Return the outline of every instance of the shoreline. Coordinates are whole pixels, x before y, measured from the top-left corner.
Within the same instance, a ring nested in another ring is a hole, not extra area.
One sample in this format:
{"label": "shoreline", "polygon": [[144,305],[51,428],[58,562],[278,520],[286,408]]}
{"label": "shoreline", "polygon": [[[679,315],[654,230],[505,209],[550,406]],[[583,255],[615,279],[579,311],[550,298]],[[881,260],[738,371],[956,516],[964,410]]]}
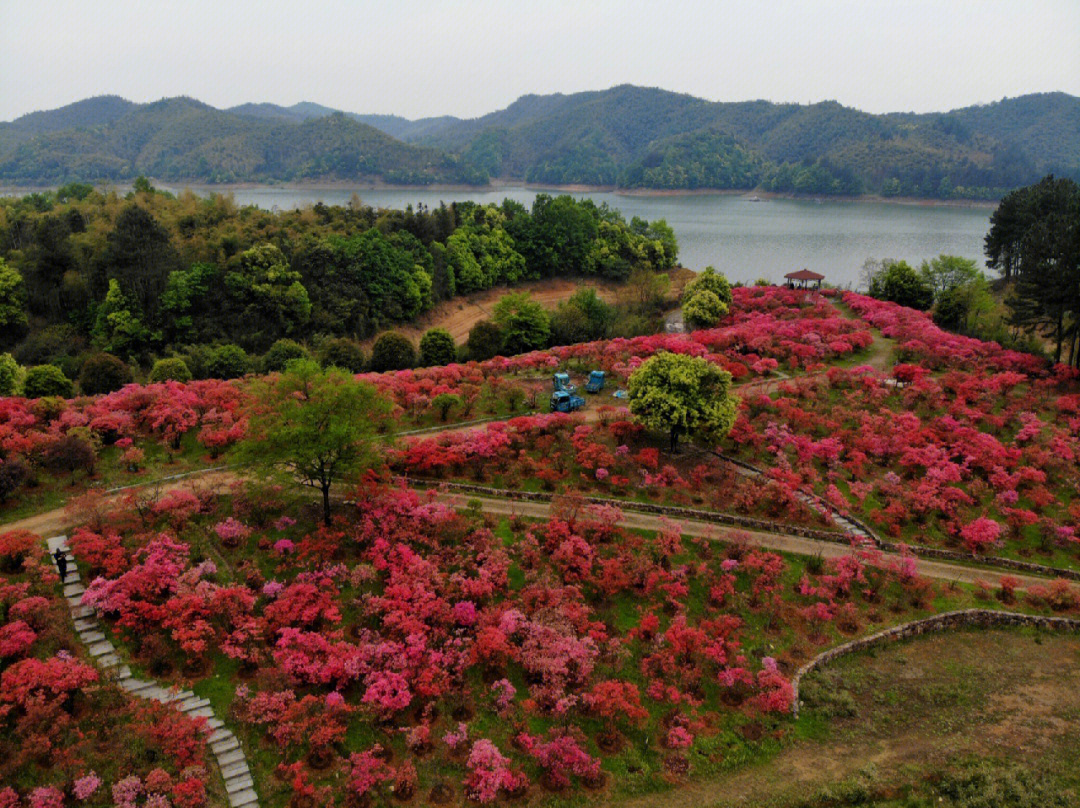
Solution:
{"label": "shoreline", "polygon": [[[886,197],[875,194],[833,196],[811,195],[739,189],[676,189],[620,188],[616,186],[571,184],[555,185],[499,180],[494,180],[483,186],[453,184],[407,185],[336,180],[270,183],[251,182],[214,184],[198,182],[167,182],[151,179],[156,187],[178,194],[186,190],[206,194],[261,190],[276,190],[284,192],[323,191],[353,191],[360,194],[366,191],[441,191],[455,193],[493,194],[512,189],[563,194],[590,194],[609,193],[620,197],[653,198],[716,196],[755,197],[762,202],[775,199],[820,203],[868,203],[928,207],[978,208],[996,208],[999,200],[953,200],[919,197]],[[0,185],[0,196],[17,196],[56,190],[60,184],[45,185]],[[127,193],[131,188],[129,184],[105,183],[93,186],[99,190]]]}

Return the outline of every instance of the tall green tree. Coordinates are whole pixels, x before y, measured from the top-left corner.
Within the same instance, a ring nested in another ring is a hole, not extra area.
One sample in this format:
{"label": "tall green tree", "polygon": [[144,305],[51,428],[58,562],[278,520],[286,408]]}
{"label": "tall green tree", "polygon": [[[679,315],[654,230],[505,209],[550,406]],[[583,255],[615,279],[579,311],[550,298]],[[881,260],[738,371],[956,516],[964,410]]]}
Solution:
{"label": "tall green tree", "polygon": [[0,256],[0,335],[0,345],[21,335],[27,324],[27,317],[25,309],[25,286],[22,276],[14,269],[8,266],[5,260]]}
{"label": "tall green tree", "polygon": [[934,291],[918,272],[905,261],[890,261],[870,279],[869,290],[870,295],[879,299],[891,301],[900,305],[921,310],[929,309],[933,303]]}
{"label": "tall green tree", "polygon": [[520,292],[504,295],[495,306],[493,312],[493,319],[503,330],[503,351],[509,355],[537,350],[547,347],[551,334],[550,317],[547,311],[526,292]]}
{"label": "tall green tree", "polygon": [[359,476],[382,461],[377,447],[378,434],[389,418],[390,406],[371,385],[355,381],[347,372],[334,368],[324,370],[313,360],[295,360],[282,374],[258,381],[248,438],[240,447],[240,458],[266,473],[285,477],[321,491],[324,524],[330,526],[332,515],[330,493],[333,485]]}
{"label": "tall green tree", "polygon": [[116,279],[110,279],[108,290],[104,301],[97,309],[92,335],[97,346],[106,352],[125,355],[139,350],[146,346],[152,336],[137,312],[133,311],[134,305],[127,297]]}
{"label": "tall green tree", "polygon": [[1077,349],[1080,315],[1080,185],[1071,180],[1048,176],[1037,184],[1014,192],[1005,197],[991,218],[991,227],[985,241],[988,266],[998,270],[1006,279],[1016,281],[1007,300],[1013,311],[1012,323],[1030,332],[1051,336],[1055,345],[1055,361],[1060,361],[1064,342],[1069,338],[1072,343],[1070,362],[1080,365],[1080,353]]}
{"label": "tall green tree", "polygon": [[737,400],[729,394],[732,375],[706,359],[662,351],[650,358],[632,373],[628,382],[629,409],[648,428],[669,433],[671,451],[676,451],[680,435],[692,436],[715,444],[731,430],[737,414]]}
{"label": "tall green tree", "polygon": [[248,344],[262,349],[280,336],[297,333],[308,322],[311,312],[311,303],[298,271],[293,270],[279,248],[272,244],[264,243],[245,251],[240,258],[240,270],[226,275],[225,282],[241,309],[241,319],[244,325]]}
{"label": "tall green tree", "polygon": [[919,269],[919,275],[923,280],[933,291],[936,300],[948,291],[975,281],[981,274],[974,260],[956,256],[942,254],[936,258],[923,262]]}
{"label": "tall green tree", "polygon": [[117,280],[122,288],[131,295],[138,310],[152,322],[157,312],[160,298],[167,285],[169,274],[180,265],[178,256],[167,229],[154,219],[153,215],[137,203],[129,203],[118,216],[113,230],[108,234],[106,247],[100,261],[106,280]]}

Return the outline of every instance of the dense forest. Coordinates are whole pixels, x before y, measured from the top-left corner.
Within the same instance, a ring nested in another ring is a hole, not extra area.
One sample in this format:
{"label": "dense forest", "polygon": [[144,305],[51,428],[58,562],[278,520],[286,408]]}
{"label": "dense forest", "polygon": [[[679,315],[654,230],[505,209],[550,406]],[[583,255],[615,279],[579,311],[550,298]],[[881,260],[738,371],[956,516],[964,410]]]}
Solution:
{"label": "dense forest", "polygon": [[348,178],[408,185],[443,183],[483,184],[488,177],[458,158],[434,148],[406,144],[373,127],[336,112],[306,119],[225,112],[188,98],[175,98],[144,105],[136,105],[106,96],[49,113],[37,113],[0,126],[0,178],[10,182],[35,183],[128,181],[140,174],[168,180],[196,180],[214,183],[245,181],[297,181],[328,178]]}
{"label": "dense forest", "polygon": [[1080,180],[1080,99],[1061,93],[1030,95],[944,113],[872,115],[831,102],[802,105],[761,101],[718,103],[662,90],[624,85],[604,91],[522,97],[505,109],[469,121],[447,116],[411,121],[397,116],[345,113],[307,102],[288,107],[249,103],[221,111],[184,97],[140,105],[107,95],[0,125],[0,182],[53,184],[66,181],[125,181],[142,174],[164,180],[218,182],[335,179],[411,184],[448,183],[483,184],[494,178],[553,185],[576,184],[665,189],[751,189],[811,195],[872,194],[952,199],[996,198],[1048,174]]}
{"label": "dense forest", "polygon": [[624,281],[633,273],[662,273],[674,266],[678,249],[673,231],[662,221],[625,220],[618,211],[567,196],[537,195],[531,210],[509,199],[500,206],[457,203],[432,209],[381,210],[363,205],[356,196],[350,205],[275,212],[236,205],[228,195],[165,194],[141,179],[127,196],[95,191],[89,184],[72,184],[50,192],[0,200],[0,351],[10,350],[21,366],[57,365],[70,380],[78,375],[87,356],[102,351],[145,369],[157,359],[184,353],[194,374],[229,375],[253,368],[245,354],[261,354],[283,340],[306,347],[351,353],[350,365],[358,365],[356,340],[415,318],[438,302],[458,295],[529,280],[569,276]]}

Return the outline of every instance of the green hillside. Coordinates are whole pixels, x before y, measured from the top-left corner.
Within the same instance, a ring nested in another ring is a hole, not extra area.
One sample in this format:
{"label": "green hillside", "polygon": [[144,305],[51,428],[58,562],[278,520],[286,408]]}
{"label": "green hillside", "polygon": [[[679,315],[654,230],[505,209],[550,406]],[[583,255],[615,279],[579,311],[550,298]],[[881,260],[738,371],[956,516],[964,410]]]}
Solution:
{"label": "green hillside", "polygon": [[419,185],[441,182],[479,183],[488,179],[459,159],[431,148],[405,144],[376,129],[339,114],[291,121],[273,109],[263,108],[241,114],[219,110],[189,98],[174,98],[137,106],[108,122],[44,132],[0,148],[0,180],[30,183],[56,183],[75,179],[89,181],[124,181],[141,174],[171,181],[295,181],[309,179],[379,179],[387,182]]}
{"label": "green hillside", "polygon": [[942,113],[873,115],[830,101],[807,105],[755,101],[719,103],[659,89],[624,85],[601,91],[522,97],[504,109],[468,121],[448,116],[411,120],[395,115],[356,114],[305,101],[291,106],[251,102],[222,111],[186,97],[139,105],[109,95],[87,100],[50,112],[38,112],[0,126],[0,181],[39,184],[71,180],[122,181],[143,174],[169,181],[295,181],[315,179],[376,180],[398,184],[485,183],[489,177],[551,185],[574,184],[667,189],[750,189],[817,195],[883,194],[933,198],[995,198],[1050,173],[1080,180],[1080,99],[1061,93],[1037,94]]}
{"label": "green hillside", "polygon": [[1080,99],[1060,93],[1030,96],[945,113],[872,115],[830,101],[811,105],[777,104],[764,101],[717,103],[656,89],[622,86],[603,91],[569,95],[525,96],[505,109],[480,118],[448,125],[415,141],[461,154],[494,176],[558,184],[586,183],[665,188],[738,188],[760,186],[773,190],[820,194],[874,193],[934,197],[994,197],[1052,171],[1063,176],[1080,177]]}

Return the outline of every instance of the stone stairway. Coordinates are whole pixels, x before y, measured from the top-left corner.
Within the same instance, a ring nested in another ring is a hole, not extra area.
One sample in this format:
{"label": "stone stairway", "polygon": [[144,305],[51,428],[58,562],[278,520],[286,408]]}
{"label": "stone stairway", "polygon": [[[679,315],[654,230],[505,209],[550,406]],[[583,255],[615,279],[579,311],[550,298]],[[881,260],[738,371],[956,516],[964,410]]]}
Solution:
{"label": "stone stairway", "polygon": [[[795,497],[815,511],[825,513],[840,527],[842,531],[854,537],[858,544],[864,547],[878,546],[879,540],[861,524],[855,521],[835,512],[830,512],[823,508],[821,502],[815,497],[801,491],[795,491]],[[719,459],[732,464],[739,475],[750,478],[765,478],[765,472],[747,463],[733,459],[722,454],[718,454]]]}
{"label": "stone stairway", "polygon": [[[63,582],[63,593],[70,609],[79,638],[86,646],[93,661],[107,672],[115,674],[120,686],[131,694],[174,706],[186,715],[205,718],[207,722],[208,742],[225,782],[230,808],[258,808],[258,799],[246,758],[237,738],[214,713],[207,699],[199,697],[191,691],[164,687],[154,682],[134,677],[128,666],[122,664],[115,648],[102,631],[92,608],[80,602],[85,589],[67,542],[67,536],[57,536],[46,540],[51,555],[58,549],[65,553],[67,560],[67,574]],[[57,561],[49,555],[55,568]]]}

